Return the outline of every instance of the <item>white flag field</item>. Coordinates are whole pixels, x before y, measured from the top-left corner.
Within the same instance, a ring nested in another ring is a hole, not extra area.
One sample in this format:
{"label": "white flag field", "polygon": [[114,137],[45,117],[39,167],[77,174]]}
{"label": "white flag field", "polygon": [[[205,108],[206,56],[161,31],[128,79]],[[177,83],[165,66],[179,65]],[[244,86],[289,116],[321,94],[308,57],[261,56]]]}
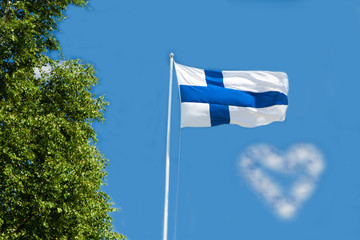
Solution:
{"label": "white flag field", "polygon": [[224,124],[235,124],[244,127],[250,128],[269,124],[276,121],[284,121],[288,104],[288,78],[285,72],[255,71],[217,71],[200,69],[175,63],[176,74],[180,91],[181,109],[181,127],[209,127]]}

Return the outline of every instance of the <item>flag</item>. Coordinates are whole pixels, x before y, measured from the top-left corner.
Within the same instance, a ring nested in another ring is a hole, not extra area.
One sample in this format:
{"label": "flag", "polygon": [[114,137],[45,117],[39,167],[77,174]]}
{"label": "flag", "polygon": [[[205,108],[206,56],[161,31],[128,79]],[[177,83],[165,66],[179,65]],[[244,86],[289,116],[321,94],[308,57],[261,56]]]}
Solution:
{"label": "flag", "polygon": [[258,71],[218,71],[199,69],[175,63],[175,68],[180,92],[181,108],[181,127],[209,127],[224,124],[235,124],[244,127],[255,127],[269,124],[276,121],[284,121],[288,104],[288,79],[286,73],[280,72]]}

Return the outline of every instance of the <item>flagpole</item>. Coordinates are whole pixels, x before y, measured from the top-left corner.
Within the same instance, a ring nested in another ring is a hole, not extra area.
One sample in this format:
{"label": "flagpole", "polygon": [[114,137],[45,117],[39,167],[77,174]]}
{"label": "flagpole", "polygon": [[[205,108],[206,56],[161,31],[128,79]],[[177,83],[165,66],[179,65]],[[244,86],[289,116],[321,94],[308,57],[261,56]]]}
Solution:
{"label": "flagpole", "polygon": [[167,135],[166,156],[166,167],[165,188],[165,195],[164,210],[164,214],[163,235],[163,240],[167,240],[168,222],[168,209],[169,189],[169,184],[170,164],[170,158],[169,154],[170,148],[170,134],[171,114],[171,110],[172,90],[172,85],[173,69],[174,55],[171,51],[170,56],[170,69],[169,88],[168,109],[167,130]]}

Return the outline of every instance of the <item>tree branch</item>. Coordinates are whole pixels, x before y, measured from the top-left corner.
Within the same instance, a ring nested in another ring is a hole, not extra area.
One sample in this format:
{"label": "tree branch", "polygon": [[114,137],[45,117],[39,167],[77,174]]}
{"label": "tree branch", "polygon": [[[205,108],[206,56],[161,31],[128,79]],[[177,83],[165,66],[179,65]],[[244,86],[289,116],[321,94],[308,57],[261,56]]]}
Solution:
{"label": "tree branch", "polygon": [[8,1],[7,2],[5,9],[3,18],[4,22],[7,22],[7,15],[10,9],[11,0],[10,2],[10,0]]}
{"label": "tree branch", "polygon": [[19,231],[21,226],[27,222],[33,215],[32,213],[27,217],[26,217],[20,225],[16,228],[15,233]]}

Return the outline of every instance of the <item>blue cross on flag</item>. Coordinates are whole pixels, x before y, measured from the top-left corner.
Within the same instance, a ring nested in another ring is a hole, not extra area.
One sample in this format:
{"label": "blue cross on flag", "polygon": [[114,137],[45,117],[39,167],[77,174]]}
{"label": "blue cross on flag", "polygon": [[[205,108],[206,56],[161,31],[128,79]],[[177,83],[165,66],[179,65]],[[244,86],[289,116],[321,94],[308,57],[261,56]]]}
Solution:
{"label": "blue cross on flag", "polygon": [[206,70],[190,67],[175,63],[176,73],[180,92],[181,106],[181,127],[206,127],[215,126],[223,124],[235,124],[244,127],[255,127],[269,124],[275,121],[284,121],[288,104],[288,79],[286,73],[280,72],[258,71],[218,71]]}

